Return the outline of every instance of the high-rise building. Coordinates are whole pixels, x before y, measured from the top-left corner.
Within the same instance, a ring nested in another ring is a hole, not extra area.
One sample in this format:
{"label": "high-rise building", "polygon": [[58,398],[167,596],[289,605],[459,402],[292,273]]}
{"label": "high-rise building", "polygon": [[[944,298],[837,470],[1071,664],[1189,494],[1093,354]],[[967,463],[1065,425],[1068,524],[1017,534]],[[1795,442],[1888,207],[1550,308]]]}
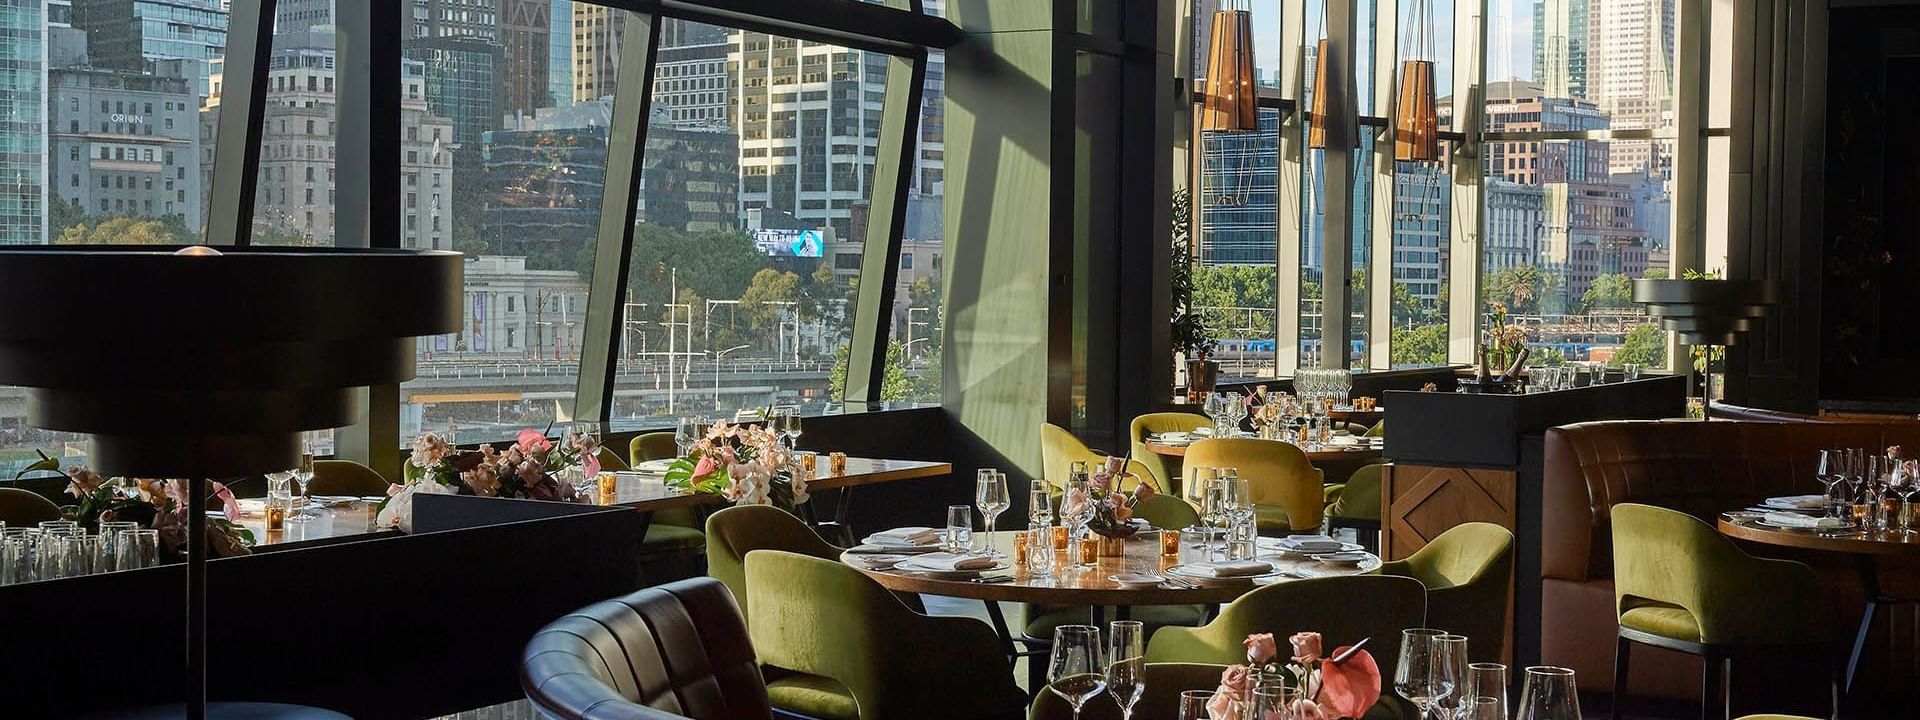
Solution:
{"label": "high-rise building", "polygon": [[1540,237],[1545,224],[1545,191],[1541,186],[1516,183],[1496,178],[1488,178],[1485,183],[1485,239],[1482,250],[1484,272],[1491,274],[1511,268],[1537,266],[1540,262]]}
{"label": "high-rise building", "polygon": [[47,77],[46,0],[0,0],[0,47],[0,57],[8,60],[0,65],[0,87],[8,88],[8,100],[0,111],[0,244],[33,244],[47,242],[45,202],[47,171],[45,161],[47,128],[45,122]]}
{"label": "high-rise building", "polygon": [[1533,39],[1532,76],[1535,82],[1540,84],[1549,97],[1564,99],[1588,99],[1589,61],[1589,7],[1592,0],[1536,0],[1533,4]]}
{"label": "high-rise building", "polygon": [[553,0],[500,0],[499,18],[499,35],[503,52],[501,73],[503,84],[502,93],[498,104],[500,113],[527,112],[552,105],[548,89],[552,11]]}
{"label": "high-rise building", "polygon": [[[1590,62],[1588,94],[1598,107],[1611,116],[1614,129],[1637,129],[1673,126],[1673,56],[1676,3],[1672,0],[1591,0],[1593,56]],[[1658,143],[1648,140],[1615,140],[1610,166],[1615,175],[1661,176],[1671,158],[1663,158]]]}
{"label": "high-rise building", "polygon": [[198,228],[201,221],[199,99],[195,78],[183,76],[177,64],[171,73],[150,74],[86,67],[62,67],[49,70],[49,176],[54,194],[98,219],[116,216],[162,217],[178,216],[187,228]]}
{"label": "high-rise building", "polygon": [[1261,111],[1259,132],[1204,132],[1201,139],[1203,148],[1200,196],[1195,208],[1200,217],[1197,251],[1201,265],[1248,264],[1273,265],[1277,259],[1278,112]]}
{"label": "high-rise building", "polygon": [[673,123],[713,124],[726,126],[729,118],[731,88],[728,71],[728,58],[732,48],[723,32],[716,42],[704,42],[697,44],[668,44],[663,37],[662,47],[658,50],[654,82],[653,109],[664,112],[666,121]]}
{"label": "high-rise building", "polygon": [[548,71],[547,86],[548,100],[541,107],[565,106],[573,100],[573,2],[569,0],[551,0],[549,8]]}
{"label": "high-rise building", "polygon": [[1394,281],[1407,287],[1413,296],[1428,304],[1436,303],[1446,282],[1447,270],[1442,252],[1448,243],[1451,202],[1451,174],[1439,163],[1398,162],[1394,177],[1392,264]]}
{"label": "high-rise building", "polygon": [[412,0],[412,38],[470,37],[496,42],[500,40],[499,0]]}
{"label": "high-rise building", "polygon": [[411,39],[405,43],[405,56],[423,63],[425,74],[425,99],[429,113],[451,119],[454,124],[454,142],[477,146],[483,134],[499,126],[500,116],[498,102],[505,80],[498,71],[504,66],[504,56],[499,45],[473,36],[446,36]]}
{"label": "high-rise building", "polygon": [[788,213],[811,225],[832,226],[840,237],[848,235],[850,206],[870,198],[885,87],[888,56],[757,32],[734,32],[728,62],[733,85],[733,123],[740,131],[741,209],[768,208]]}
{"label": "high-rise building", "polygon": [[275,24],[274,29],[276,33],[286,33],[307,30],[317,26],[335,24],[336,0],[277,0],[275,7]]}
{"label": "high-rise building", "polygon": [[224,56],[229,19],[224,0],[72,0],[72,24],[87,33],[89,57],[95,66],[131,72],[152,72],[157,60],[192,60],[197,81],[196,91],[203,97],[210,94],[211,62]]}
{"label": "high-rise building", "polygon": [[625,11],[589,3],[573,3],[572,101],[580,102],[613,96],[616,85],[621,30],[625,17]]}

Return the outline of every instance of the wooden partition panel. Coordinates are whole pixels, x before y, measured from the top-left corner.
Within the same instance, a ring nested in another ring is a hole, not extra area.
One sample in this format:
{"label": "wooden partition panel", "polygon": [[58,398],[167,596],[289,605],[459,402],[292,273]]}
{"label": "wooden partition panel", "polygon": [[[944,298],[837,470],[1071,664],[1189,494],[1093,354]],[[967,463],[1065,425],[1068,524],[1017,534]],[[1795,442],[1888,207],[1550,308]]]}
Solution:
{"label": "wooden partition panel", "polygon": [[[361,719],[428,717],[515,699],[521,694],[517,675],[522,647],[539,627],[577,608],[636,590],[640,580],[630,553],[608,551],[635,532],[641,514],[623,510],[597,512],[220,559],[209,562],[209,687],[212,700],[278,701],[331,708]],[[0,616],[6,617],[5,647],[19,659],[0,674],[6,717],[57,717],[184,700],[184,565],[169,566],[0,588]]]}
{"label": "wooden partition panel", "polygon": [[1383,482],[1381,546],[1383,558],[1404,559],[1448,529],[1465,522],[1489,522],[1514,530],[1516,526],[1516,471],[1511,469],[1453,467],[1401,464],[1389,464]]}

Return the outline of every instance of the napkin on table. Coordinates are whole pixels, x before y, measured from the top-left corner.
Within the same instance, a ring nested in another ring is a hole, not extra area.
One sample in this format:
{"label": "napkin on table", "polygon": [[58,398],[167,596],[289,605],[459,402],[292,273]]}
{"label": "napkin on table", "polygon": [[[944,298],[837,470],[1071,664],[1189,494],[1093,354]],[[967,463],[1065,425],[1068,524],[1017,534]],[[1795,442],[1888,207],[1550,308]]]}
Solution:
{"label": "napkin on table", "polygon": [[1284,549],[1305,553],[1325,553],[1338,551],[1344,548],[1344,544],[1333,538],[1325,535],[1291,535],[1279,541],[1278,545]]}
{"label": "napkin on table", "polygon": [[1840,519],[1829,517],[1817,517],[1787,512],[1769,512],[1762,518],[1765,523],[1787,527],[1817,529],[1829,529],[1838,528],[1844,525]]}
{"label": "napkin on table", "polygon": [[1776,497],[1767,499],[1767,504],[1778,507],[1790,507],[1800,509],[1818,509],[1826,507],[1826,498],[1821,495],[1801,495],[1797,496]]}
{"label": "napkin on table", "polygon": [[940,532],[928,527],[902,527],[875,533],[869,539],[896,543],[920,545],[938,542],[942,536]]}
{"label": "napkin on table", "polygon": [[995,562],[991,557],[941,552],[922,555],[912,560],[912,565],[922,569],[930,569],[946,571],[958,571],[988,569],[995,566]]}
{"label": "napkin on table", "polygon": [[1228,578],[1264,574],[1272,571],[1272,565],[1262,561],[1220,561],[1216,562],[1197,563],[1194,566],[1199,573],[1217,578]]}

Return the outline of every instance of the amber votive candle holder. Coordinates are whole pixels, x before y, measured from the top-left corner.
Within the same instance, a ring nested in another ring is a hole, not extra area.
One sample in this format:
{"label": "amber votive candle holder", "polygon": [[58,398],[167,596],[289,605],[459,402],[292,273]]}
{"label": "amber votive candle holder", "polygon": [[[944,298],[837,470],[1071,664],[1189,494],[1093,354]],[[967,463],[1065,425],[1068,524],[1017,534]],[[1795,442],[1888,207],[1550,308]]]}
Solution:
{"label": "amber votive candle holder", "polygon": [[1096,562],[1100,554],[1100,539],[1097,534],[1089,533],[1078,540],[1079,560],[1080,564],[1092,564]]}
{"label": "amber votive candle holder", "polygon": [[1180,534],[1178,531],[1167,529],[1160,530],[1160,553],[1164,556],[1174,556],[1178,555],[1180,548]]}
{"label": "amber votive candle holder", "polygon": [[816,469],[818,453],[813,451],[805,451],[799,453],[796,459],[797,466],[809,472],[810,473]]}
{"label": "amber votive candle holder", "polygon": [[1052,539],[1053,547],[1056,552],[1065,552],[1068,546],[1068,529],[1064,526],[1054,526],[1050,528],[1052,535]]}
{"label": "amber votive candle holder", "polygon": [[286,514],[285,506],[269,502],[265,508],[266,530],[271,531],[283,531],[285,526]]}
{"label": "amber votive candle holder", "polygon": [[617,476],[611,472],[601,472],[596,477],[598,493],[610,496],[617,493],[618,480]]}
{"label": "amber votive candle holder", "polygon": [[1014,562],[1021,565],[1028,563],[1028,545],[1030,534],[1028,531],[1016,531],[1014,537]]}
{"label": "amber votive candle holder", "polygon": [[829,466],[831,474],[836,476],[845,475],[847,455],[843,452],[836,451],[829,454]]}

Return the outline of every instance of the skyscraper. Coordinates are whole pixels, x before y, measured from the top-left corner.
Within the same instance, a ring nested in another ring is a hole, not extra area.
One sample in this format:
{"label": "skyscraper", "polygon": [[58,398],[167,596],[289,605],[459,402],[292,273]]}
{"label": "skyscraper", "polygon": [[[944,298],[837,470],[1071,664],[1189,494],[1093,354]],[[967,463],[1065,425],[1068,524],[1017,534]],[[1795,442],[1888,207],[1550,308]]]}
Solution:
{"label": "skyscraper", "polygon": [[9,60],[0,64],[0,87],[9,88],[8,100],[0,109],[0,244],[34,244],[46,242],[45,192],[47,172],[45,164],[46,130],[45,120],[47,75],[46,8],[45,0],[0,0],[0,47],[0,56]]}
{"label": "skyscraper", "polygon": [[224,56],[229,17],[224,0],[73,0],[73,26],[87,32],[89,57],[95,66],[131,72],[152,72],[155,61],[185,60],[194,62],[198,93],[203,97],[210,95],[209,79],[212,62]]}
{"label": "skyscraper", "polygon": [[500,77],[500,69],[505,61],[499,45],[472,36],[413,38],[406,43],[406,56],[422,62],[425,70],[425,99],[429,113],[451,119],[454,124],[454,142],[478,146],[483,134],[498,127],[502,110],[497,104],[502,86],[510,84]]}
{"label": "skyscraper", "polygon": [[733,121],[740,134],[741,209],[768,208],[783,211],[815,226],[832,226],[839,236],[848,234],[851,205],[870,199],[884,94],[888,56],[757,32],[733,32],[728,61],[732,84]]}
{"label": "skyscraper", "polygon": [[[1589,66],[1588,97],[1611,116],[1613,129],[1638,129],[1671,126],[1673,122],[1672,80],[1675,0],[1591,0],[1592,43],[1595,51]],[[1653,140],[1614,141],[1610,170],[1616,174],[1636,174],[1644,177],[1663,175],[1666,161],[1657,157]]]}
{"label": "skyscraper", "polygon": [[581,102],[613,95],[617,82],[617,73],[621,27],[625,17],[624,11],[588,3],[573,3],[573,54],[572,101]]}
{"label": "skyscraper", "polygon": [[1588,97],[1589,4],[1595,0],[1535,0],[1533,11],[1533,41],[1532,78],[1542,86],[1549,97],[1575,99]]}
{"label": "skyscraper", "polygon": [[568,105],[573,99],[573,2],[569,0],[551,0],[550,8],[548,51],[549,51],[547,88],[548,102],[543,106],[554,107]]}
{"label": "skyscraper", "polygon": [[1277,221],[1278,111],[1261,111],[1259,132],[1202,132],[1201,194],[1197,206],[1200,216],[1198,243],[1199,262],[1204,265],[1243,264],[1274,265],[1277,255]]}
{"label": "skyscraper", "polygon": [[333,24],[337,0],[277,0],[275,7],[275,33],[285,33],[306,30],[316,26]]}
{"label": "skyscraper", "polygon": [[442,37],[473,37],[496,42],[500,40],[499,0],[412,0],[413,38]]}
{"label": "skyscraper", "polygon": [[503,64],[500,69],[504,87],[497,108],[500,113],[528,112],[552,105],[548,84],[552,55],[549,46],[552,36],[550,25],[553,19],[552,0],[501,0],[499,12],[499,35],[503,49]]}

